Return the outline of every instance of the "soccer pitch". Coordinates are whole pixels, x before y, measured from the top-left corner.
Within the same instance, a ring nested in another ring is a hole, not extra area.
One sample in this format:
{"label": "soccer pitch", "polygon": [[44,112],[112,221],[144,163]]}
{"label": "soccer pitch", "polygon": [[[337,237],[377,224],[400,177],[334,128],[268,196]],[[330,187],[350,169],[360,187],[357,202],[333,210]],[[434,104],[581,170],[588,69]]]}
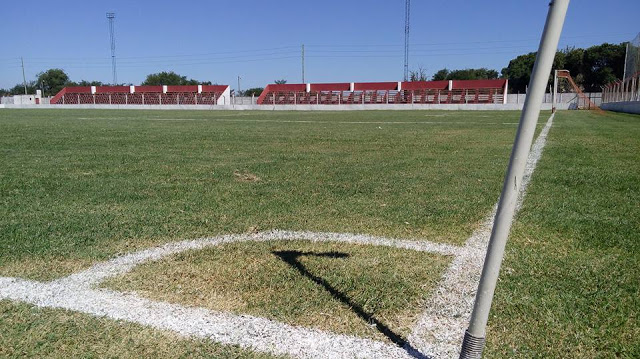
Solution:
{"label": "soccer pitch", "polygon": [[[520,112],[365,111],[361,112],[257,112],[46,110],[4,110],[0,112],[0,194],[0,275],[43,282],[63,278],[115,257],[170,243],[201,238],[219,240],[214,247],[190,247],[121,273],[100,284],[103,291],[136,292],[140,297],[219,312],[254,316],[297,328],[308,328],[403,347],[446,271],[470,237],[483,226],[497,201]],[[640,208],[639,126],[637,117],[615,114],[600,116],[578,111],[559,113],[512,234],[490,324],[487,354],[497,356],[568,356],[576,350],[586,356],[635,356],[639,351],[637,315],[640,277],[637,269]],[[270,357],[263,353],[203,339],[188,339],[171,331],[6,300],[0,301],[0,356],[157,356]],[[317,235],[341,239],[340,234],[362,234],[362,240],[322,241]],[[550,113],[542,113],[537,128],[540,133]]]}

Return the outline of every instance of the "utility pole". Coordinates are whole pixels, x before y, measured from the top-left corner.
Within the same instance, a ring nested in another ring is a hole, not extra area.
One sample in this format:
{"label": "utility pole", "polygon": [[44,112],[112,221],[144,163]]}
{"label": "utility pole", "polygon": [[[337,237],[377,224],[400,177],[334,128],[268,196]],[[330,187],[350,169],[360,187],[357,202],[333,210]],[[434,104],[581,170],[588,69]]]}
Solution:
{"label": "utility pole", "polygon": [[21,57],[22,70],[23,78],[24,94],[27,95],[27,89],[25,73],[24,64],[23,58]]}
{"label": "utility pole", "polygon": [[302,83],[305,83],[305,51],[304,44],[302,44],[301,61],[302,59]]}
{"label": "utility pole", "polygon": [[114,86],[117,85],[117,77],[116,64],[115,45],[114,22],[115,16],[115,12],[107,12],[106,16],[109,22],[110,42],[111,51],[112,65],[112,74],[113,78],[112,83]]}
{"label": "utility pole", "polygon": [[238,96],[242,95],[241,94],[240,82],[241,78],[240,76],[237,76],[238,85],[237,89],[238,87]]}
{"label": "utility pole", "polygon": [[408,81],[409,66],[408,61],[409,63],[409,44],[410,22],[410,0],[405,0],[405,35],[404,58],[404,82]]}
{"label": "utility pole", "polygon": [[530,80],[529,87],[517,131],[494,222],[474,305],[468,328],[465,333],[460,355],[463,359],[476,359],[481,357],[485,342],[486,327],[506,244],[513,219],[527,159],[529,154],[549,77],[558,45],[569,3],[569,0],[552,0],[549,5],[549,10]]}

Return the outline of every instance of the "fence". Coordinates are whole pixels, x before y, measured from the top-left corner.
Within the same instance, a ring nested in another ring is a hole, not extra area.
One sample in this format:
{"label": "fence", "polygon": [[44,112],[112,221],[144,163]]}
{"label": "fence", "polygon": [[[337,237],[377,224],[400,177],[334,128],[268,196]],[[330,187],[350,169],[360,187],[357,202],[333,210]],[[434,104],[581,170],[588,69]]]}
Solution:
{"label": "fence", "polygon": [[622,80],[606,85],[603,89],[603,103],[620,102],[625,102],[640,101],[640,71],[628,77],[623,82]]}

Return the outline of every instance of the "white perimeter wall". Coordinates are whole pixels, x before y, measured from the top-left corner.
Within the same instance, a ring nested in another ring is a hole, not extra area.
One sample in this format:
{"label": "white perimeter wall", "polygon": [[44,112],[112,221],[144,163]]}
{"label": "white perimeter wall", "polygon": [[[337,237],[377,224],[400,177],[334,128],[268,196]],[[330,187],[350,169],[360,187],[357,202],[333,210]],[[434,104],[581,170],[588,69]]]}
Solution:
{"label": "white perimeter wall", "polygon": [[[85,105],[0,105],[0,108],[27,109],[118,109],[145,110],[257,110],[270,111],[274,110],[291,111],[343,111],[366,110],[464,110],[475,111],[490,110],[494,111],[499,110],[522,110],[524,103],[516,104],[510,104],[368,104],[338,105],[93,105],[89,104]],[[558,104],[557,109],[561,110],[565,110],[569,108],[570,104]],[[547,103],[542,105],[542,110],[551,110],[551,104]]]}
{"label": "white perimeter wall", "polygon": [[640,114],[640,101],[631,101],[627,102],[616,102],[606,103],[601,106],[601,108],[608,111],[621,112],[633,114]]}

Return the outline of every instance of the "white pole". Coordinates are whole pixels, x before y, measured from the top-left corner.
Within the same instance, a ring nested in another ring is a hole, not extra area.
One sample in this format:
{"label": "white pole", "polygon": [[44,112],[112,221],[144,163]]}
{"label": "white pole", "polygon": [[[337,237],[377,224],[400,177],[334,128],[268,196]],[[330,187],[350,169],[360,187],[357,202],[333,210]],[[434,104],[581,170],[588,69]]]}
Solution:
{"label": "white pole", "polygon": [[511,155],[493,227],[473,310],[468,329],[465,333],[460,355],[460,359],[481,358],[485,340],[486,330],[489,314],[507,239],[514,215],[517,200],[527,159],[531,146],[541,108],[546,86],[558,45],[568,6],[570,0],[552,0],[549,6],[549,10],[532,74]]}
{"label": "white pole", "polygon": [[558,86],[558,80],[557,73],[558,75],[558,70],[555,70],[554,73],[554,79],[552,97],[552,112],[555,113],[556,109],[557,98]]}

